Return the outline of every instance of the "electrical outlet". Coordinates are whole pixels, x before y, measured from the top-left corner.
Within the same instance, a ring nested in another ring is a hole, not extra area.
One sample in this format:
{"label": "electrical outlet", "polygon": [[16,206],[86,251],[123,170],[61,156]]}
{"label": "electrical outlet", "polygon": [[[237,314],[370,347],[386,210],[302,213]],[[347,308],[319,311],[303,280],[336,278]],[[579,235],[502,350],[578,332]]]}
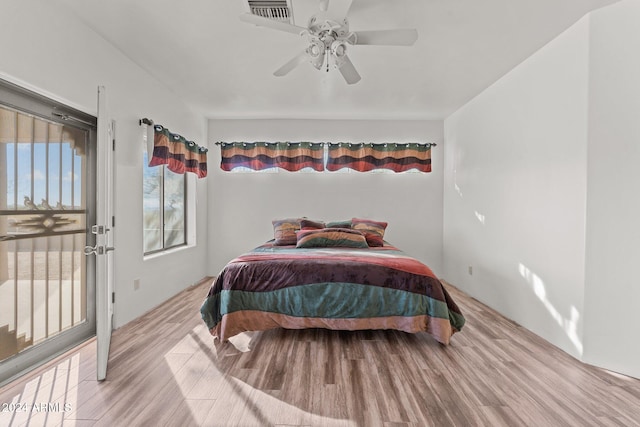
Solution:
{"label": "electrical outlet", "polygon": [[133,284],[134,290],[139,290],[140,288],[140,279],[134,279]]}
{"label": "electrical outlet", "polygon": [[473,275],[473,268],[474,267],[470,266],[468,268],[468,273],[469,275]]}

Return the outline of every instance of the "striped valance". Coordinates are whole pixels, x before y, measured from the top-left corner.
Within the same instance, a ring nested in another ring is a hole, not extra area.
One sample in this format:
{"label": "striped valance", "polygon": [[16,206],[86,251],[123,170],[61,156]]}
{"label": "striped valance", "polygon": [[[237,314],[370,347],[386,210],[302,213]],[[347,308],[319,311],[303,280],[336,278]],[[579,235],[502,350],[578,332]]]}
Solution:
{"label": "striped valance", "polygon": [[154,125],[154,142],[153,153],[148,166],[156,166],[166,164],[169,170],[178,174],[183,174],[187,172],[195,173],[200,178],[207,177],[207,148],[199,146],[192,141],[188,141],[180,135],[171,133],[168,129],[160,125]]}
{"label": "striped valance", "polygon": [[431,144],[405,143],[386,143],[382,144],[366,143],[328,143],[328,151],[327,170],[336,171],[346,167],[357,171],[364,172],[376,169],[388,169],[398,173],[414,169],[423,172],[431,172]]}
{"label": "striped valance", "polygon": [[324,143],[300,142],[222,142],[221,147],[221,170],[230,171],[236,168],[242,167],[254,170],[262,170],[270,168],[281,168],[288,171],[298,171],[305,168],[311,168],[317,171],[324,171]]}

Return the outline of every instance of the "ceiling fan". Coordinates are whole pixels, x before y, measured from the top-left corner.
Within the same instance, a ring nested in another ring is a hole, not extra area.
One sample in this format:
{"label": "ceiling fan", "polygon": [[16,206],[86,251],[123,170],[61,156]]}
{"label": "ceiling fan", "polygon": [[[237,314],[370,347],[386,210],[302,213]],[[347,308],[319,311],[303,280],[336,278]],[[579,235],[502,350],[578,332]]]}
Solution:
{"label": "ceiling fan", "polygon": [[402,29],[361,31],[353,32],[349,30],[349,23],[347,17],[351,2],[349,2],[343,17],[335,16],[329,8],[330,0],[320,0],[320,10],[310,18],[306,28],[248,13],[241,15],[240,19],[245,22],[306,37],[308,41],[307,48],[301,52],[274,72],[274,76],[284,76],[304,62],[310,62],[316,69],[321,70],[326,63],[326,70],[329,71],[330,63],[339,70],[348,84],[357,83],[361,78],[347,54],[347,45],[369,45],[410,46],[414,44],[418,36],[417,29]]}

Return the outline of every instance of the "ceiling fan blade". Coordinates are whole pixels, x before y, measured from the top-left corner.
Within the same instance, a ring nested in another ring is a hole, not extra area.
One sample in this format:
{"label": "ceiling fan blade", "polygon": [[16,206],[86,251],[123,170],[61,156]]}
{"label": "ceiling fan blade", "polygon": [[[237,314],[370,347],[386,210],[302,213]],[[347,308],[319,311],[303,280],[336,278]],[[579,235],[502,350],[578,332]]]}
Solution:
{"label": "ceiling fan blade", "polygon": [[308,55],[306,50],[300,53],[274,72],[274,75],[279,77],[284,76],[287,74],[299,65],[303,63],[308,61]]}
{"label": "ceiling fan blade", "polygon": [[298,35],[300,35],[308,31],[308,28],[296,26],[288,23],[266,18],[248,13],[246,13],[239,16],[241,21],[253,24],[260,26],[287,32]]}
{"label": "ceiling fan blade", "polygon": [[372,2],[368,0],[353,0],[347,14],[347,16],[352,16],[361,12],[361,11],[365,11],[372,8],[373,7],[375,7],[375,2]]}
{"label": "ceiling fan blade", "polygon": [[320,0],[320,10],[329,12],[332,16],[338,19],[342,19],[347,16],[353,0]]}
{"label": "ceiling fan blade", "polygon": [[349,85],[354,84],[361,80],[361,77],[350,60],[346,54],[340,58],[339,70],[344,78]]}
{"label": "ceiling fan blade", "polygon": [[354,33],[356,37],[352,44],[361,45],[379,45],[402,46],[410,46],[414,44],[419,36],[416,29],[395,29],[393,30],[384,30],[362,31],[358,31]]}

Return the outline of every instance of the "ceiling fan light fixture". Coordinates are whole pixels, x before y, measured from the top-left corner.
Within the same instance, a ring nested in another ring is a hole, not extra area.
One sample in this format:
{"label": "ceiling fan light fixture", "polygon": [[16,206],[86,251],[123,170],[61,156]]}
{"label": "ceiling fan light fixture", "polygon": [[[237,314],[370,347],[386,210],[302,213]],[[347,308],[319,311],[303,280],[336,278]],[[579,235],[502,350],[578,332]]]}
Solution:
{"label": "ceiling fan light fixture", "polygon": [[340,58],[346,55],[346,51],[347,49],[346,44],[344,41],[340,40],[335,40],[331,45],[331,52],[335,57]]}
{"label": "ceiling fan light fixture", "polygon": [[308,54],[313,58],[316,58],[320,56],[324,56],[325,46],[323,42],[319,40],[311,40],[310,44],[307,49]]}
{"label": "ceiling fan light fixture", "polygon": [[325,45],[320,39],[316,39],[311,41],[306,51],[310,58],[310,62],[316,69],[320,69],[324,63],[325,53]]}

